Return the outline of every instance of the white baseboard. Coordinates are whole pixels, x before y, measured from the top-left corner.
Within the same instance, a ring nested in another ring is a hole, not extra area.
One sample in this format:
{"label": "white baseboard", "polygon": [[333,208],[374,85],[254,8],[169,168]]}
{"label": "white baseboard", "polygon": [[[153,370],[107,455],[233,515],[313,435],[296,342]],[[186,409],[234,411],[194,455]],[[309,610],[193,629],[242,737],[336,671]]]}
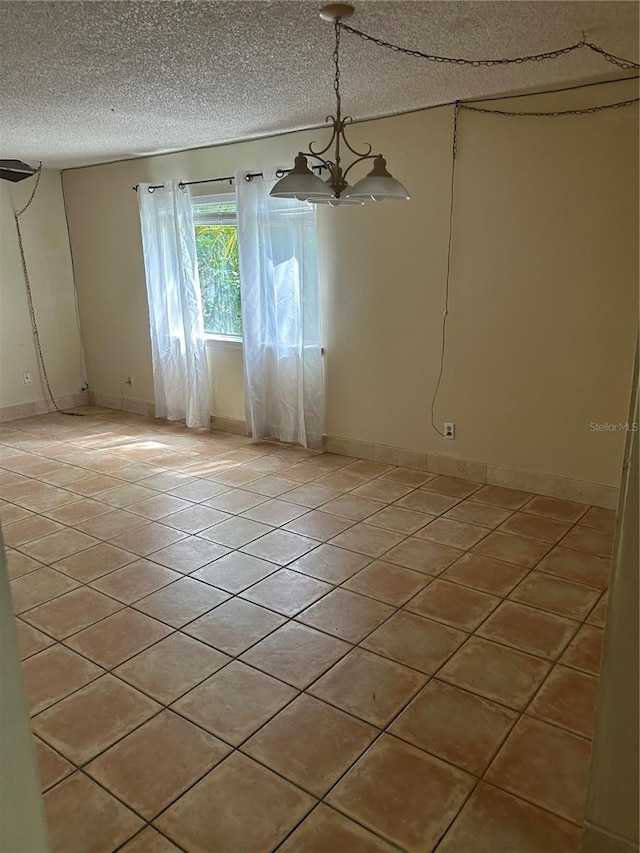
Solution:
{"label": "white baseboard", "polygon": [[100,394],[90,391],[89,396],[91,405],[127,412],[140,415],[147,417],[155,417],[155,404],[145,401]]}
{"label": "white baseboard", "polygon": [[242,419],[226,417],[215,415],[211,415],[211,425],[212,429],[245,436],[247,435],[246,422]]}
{"label": "white baseboard", "polygon": [[582,481],[546,473],[512,468],[450,456],[434,454],[328,435],[326,439],[326,451],[367,460],[392,464],[458,478],[525,491],[614,510],[617,506],[619,488]]}
{"label": "white baseboard", "polygon": [[[378,444],[328,434],[325,438],[325,449],[330,452],[360,459],[396,465],[483,483],[516,489],[615,510],[617,506],[618,491],[616,487],[582,481],[541,472],[510,468],[477,461]],[[155,406],[150,402],[89,392],[55,398],[59,408],[66,409],[89,404],[155,418]],[[0,408],[0,423],[54,411],[51,401],[39,400],[33,402]],[[246,422],[241,419],[211,415],[211,428],[239,435],[246,435]]]}
{"label": "white baseboard", "polygon": [[625,839],[613,834],[602,828],[593,826],[586,823],[584,829],[581,849],[581,853],[638,853],[639,847],[638,842]]}
{"label": "white baseboard", "polygon": [[[55,408],[50,400],[44,399],[13,405],[0,408],[0,422],[5,422],[39,415],[55,411]],[[86,405],[89,403],[89,393],[85,391],[74,394],[62,395],[55,398],[56,404],[60,410],[64,410]]]}
{"label": "white baseboard", "polygon": [[[147,417],[155,418],[155,408],[154,404],[146,401],[112,396],[90,392],[89,396],[91,405],[137,414]],[[246,422],[242,419],[211,415],[211,428],[217,430],[240,435],[246,435]]]}

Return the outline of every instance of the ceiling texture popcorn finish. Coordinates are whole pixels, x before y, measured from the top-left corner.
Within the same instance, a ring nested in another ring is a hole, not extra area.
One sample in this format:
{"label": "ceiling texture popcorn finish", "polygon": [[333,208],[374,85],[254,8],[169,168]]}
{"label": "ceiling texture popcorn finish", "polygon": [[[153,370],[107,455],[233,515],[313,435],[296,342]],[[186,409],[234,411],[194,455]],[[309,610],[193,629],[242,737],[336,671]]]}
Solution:
{"label": "ceiling texture popcorn finish", "polygon": [[[47,167],[65,168],[259,137],[317,126],[319,118],[333,111],[331,28],[319,18],[316,2],[251,2],[104,2],[0,2],[0,51],[3,57],[3,85],[0,92],[0,157],[19,157],[29,162],[42,160]],[[638,4],[633,2],[491,2],[405,2],[401,0],[360,0],[349,24],[377,38],[424,52],[475,58],[510,57],[558,49],[586,37],[612,53],[638,61]],[[384,49],[353,34],[344,33],[341,59],[343,91],[354,119],[373,118],[463,99],[628,76],[630,72],[606,64],[601,56],[584,49],[548,62],[478,68],[428,62]]]}

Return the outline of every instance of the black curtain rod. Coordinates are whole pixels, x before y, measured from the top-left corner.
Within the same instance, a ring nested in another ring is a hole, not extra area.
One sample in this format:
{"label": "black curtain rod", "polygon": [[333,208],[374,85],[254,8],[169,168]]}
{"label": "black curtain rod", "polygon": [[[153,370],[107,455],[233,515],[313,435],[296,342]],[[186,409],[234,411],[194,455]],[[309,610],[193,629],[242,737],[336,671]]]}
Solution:
{"label": "black curtain rod", "polygon": [[[226,176],[222,177],[185,182],[180,182],[179,187],[215,182],[228,182],[231,184],[235,181],[235,176]],[[256,173],[248,173],[245,177],[246,182],[258,177],[264,177],[261,171]],[[275,175],[279,178],[283,177],[291,171],[291,169],[277,169]],[[165,185],[161,184],[159,185],[152,185],[148,187],[148,191],[152,192]],[[320,171],[326,167],[322,164],[310,166],[312,169]],[[139,188],[139,183],[132,187],[137,192]]]}
{"label": "black curtain rod", "polygon": [[[226,176],[223,177],[186,182],[180,182],[178,187],[182,187],[199,184],[214,182],[228,182],[231,184],[235,181],[235,176]],[[245,180],[249,181],[256,177],[262,177],[264,173],[260,172],[261,173],[249,173],[245,176]],[[151,192],[165,185],[161,184],[159,185],[152,185],[148,187],[148,191]],[[133,188],[136,192],[140,188],[138,183]]]}

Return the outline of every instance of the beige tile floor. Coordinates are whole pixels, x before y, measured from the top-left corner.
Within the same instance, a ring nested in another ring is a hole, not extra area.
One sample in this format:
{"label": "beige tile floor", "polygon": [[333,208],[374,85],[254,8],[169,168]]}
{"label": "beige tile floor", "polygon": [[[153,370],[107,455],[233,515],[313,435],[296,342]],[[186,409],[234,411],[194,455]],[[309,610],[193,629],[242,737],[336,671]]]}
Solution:
{"label": "beige tile floor", "polygon": [[0,425],[0,508],[32,722],[53,853],[165,853],[180,850],[196,853],[369,853],[395,850],[452,853],[577,853],[580,844],[612,542],[612,512],[531,494],[285,446],[87,407],[82,419],[53,414]]}

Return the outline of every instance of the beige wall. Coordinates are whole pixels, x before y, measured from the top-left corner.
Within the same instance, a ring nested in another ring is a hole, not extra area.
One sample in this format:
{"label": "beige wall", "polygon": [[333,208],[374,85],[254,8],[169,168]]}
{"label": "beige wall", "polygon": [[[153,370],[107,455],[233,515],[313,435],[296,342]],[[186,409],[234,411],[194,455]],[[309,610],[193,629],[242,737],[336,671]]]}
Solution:
{"label": "beige wall", "polygon": [[[637,107],[602,114],[554,119],[510,119],[464,112],[461,117],[446,365],[435,420],[456,422],[456,441],[444,441],[430,427],[430,403],[438,373],[445,276],[451,154],[452,108],[443,108],[356,125],[350,133],[354,144],[369,140],[387,156],[391,170],[410,187],[412,202],[319,210],[328,434],[542,472],[608,485],[618,485],[623,438],[619,432],[590,432],[589,424],[625,420],[637,312],[638,250],[638,142]],[[134,183],[176,177],[188,180],[231,174],[237,169],[290,165],[294,153],[327,132],[317,131],[64,172],[90,381],[96,392],[116,397],[126,375],[134,375],[131,397],[152,402],[152,380],[144,276]],[[509,102],[510,109],[563,109],[616,101],[638,93],[631,82]],[[217,374],[213,412],[221,416],[242,417],[240,359],[211,353]]]}
{"label": "beige wall", "polygon": [[[20,219],[28,268],[39,329],[40,339],[53,392],[56,397],[80,392],[82,382],[81,351],[75,306],[71,260],[59,171],[44,170],[33,203]],[[35,177],[15,184],[0,180],[0,408],[45,399],[46,393],[42,385],[29,316],[23,274],[13,213],[25,204],[33,188]],[[23,371],[31,372],[32,384],[24,385]]]}
{"label": "beige wall", "polygon": [[[608,598],[607,622],[599,687],[597,719],[594,738],[583,853],[637,853],[639,838],[639,758],[639,638],[638,613],[639,581],[638,577],[639,541],[639,451],[638,432],[629,433],[618,515],[616,549]],[[628,419],[638,424],[637,368],[636,364],[634,393]]]}
{"label": "beige wall", "polygon": [[13,614],[4,543],[0,531],[0,678],[2,703],[0,714],[0,787],[0,850],[10,853],[47,853],[48,849],[46,824],[41,794],[41,787],[30,726],[30,721],[21,668],[15,621]]}
{"label": "beige wall", "polygon": [[207,352],[211,386],[211,413],[223,417],[244,420],[245,416],[243,361],[243,351],[241,343],[214,341],[209,340],[207,344]]}

